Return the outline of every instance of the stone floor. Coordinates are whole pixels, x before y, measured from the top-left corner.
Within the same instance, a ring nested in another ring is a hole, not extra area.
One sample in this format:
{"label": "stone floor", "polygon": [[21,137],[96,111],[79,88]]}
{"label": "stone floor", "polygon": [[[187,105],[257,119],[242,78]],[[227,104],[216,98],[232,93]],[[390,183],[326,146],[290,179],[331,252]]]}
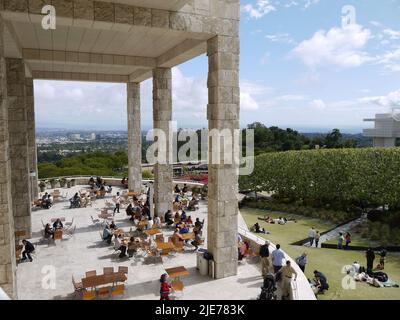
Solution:
{"label": "stone floor", "polygon": [[[98,274],[102,273],[102,267],[119,266],[129,266],[129,271],[125,294],[123,299],[159,299],[159,278],[166,267],[185,266],[191,275],[182,279],[185,285],[183,295],[180,299],[198,300],[205,299],[225,299],[242,300],[255,299],[260,292],[262,280],[258,266],[249,262],[243,262],[239,267],[237,276],[216,280],[200,275],[196,267],[196,254],[190,246],[184,253],[177,253],[170,257],[164,258],[155,263],[139,255],[135,258],[121,260],[114,251],[112,246],[105,245],[101,240],[100,235],[101,227],[93,225],[90,216],[97,217],[106,200],[95,200],[92,207],[79,209],[69,209],[69,201],[57,203],[50,210],[40,210],[32,212],[32,228],[33,234],[32,241],[36,246],[36,251],[33,262],[19,263],[17,272],[18,284],[18,299],[74,299],[73,293],[72,276],[79,282],[87,271],[96,269]],[[65,217],[67,222],[73,219],[77,229],[72,237],[67,237],[54,245],[41,242],[43,226],[42,221],[46,223],[56,217]],[[124,209],[120,214],[116,214],[115,219],[116,225],[128,231],[133,226],[128,220]],[[201,203],[200,209],[192,214],[193,220],[197,217],[207,219],[207,208],[206,203]],[[68,198],[82,187],[76,187],[69,190]],[[67,189],[62,189],[62,193],[66,193]],[[168,230],[164,235],[173,232]],[[117,191],[114,187],[113,194]]]}

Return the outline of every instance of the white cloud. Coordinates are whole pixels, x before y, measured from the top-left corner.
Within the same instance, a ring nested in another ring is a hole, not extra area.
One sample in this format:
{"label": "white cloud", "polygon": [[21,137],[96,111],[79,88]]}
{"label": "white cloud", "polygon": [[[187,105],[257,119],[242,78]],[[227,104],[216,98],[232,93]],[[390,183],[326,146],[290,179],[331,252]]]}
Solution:
{"label": "white cloud", "polygon": [[271,3],[269,0],[257,0],[256,4],[255,5],[251,4],[243,5],[242,10],[248,14],[249,18],[256,19],[262,18],[264,16],[273,11],[276,11],[276,9]]}
{"label": "white cloud", "polygon": [[360,99],[361,102],[367,103],[374,104],[378,106],[387,108],[398,107],[400,106],[400,89],[395,91],[394,91],[385,96],[365,97]]}
{"label": "white cloud", "polygon": [[289,33],[282,33],[278,34],[270,34],[265,36],[265,38],[272,42],[285,43],[290,44],[294,44],[295,42],[295,41],[291,36]]}
{"label": "white cloud", "polygon": [[333,65],[343,67],[357,67],[372,59],[366,52],[362,51],[371,37],[371,31],[359,25],[353,24],[340,28],[335,27],[327,31],[321,30],[317,32],[309,39],[302,42],[292,51],[290,55],[301,59],[303,63],[311,67],[315,67],[323,65]]}
{"label": "white cloud", "polygon": [[310,106],[313,108],[317,109],[322,110],[326,108],[326,105],[324,101],[320,99],[315,99],[310,102]]}
{"label": "white cloud", "polygon": [[396,40],[400,39],[400,31],[397,31],[390,28],[387,28],[383,30],[384,34],[388,35],[392,40]]}

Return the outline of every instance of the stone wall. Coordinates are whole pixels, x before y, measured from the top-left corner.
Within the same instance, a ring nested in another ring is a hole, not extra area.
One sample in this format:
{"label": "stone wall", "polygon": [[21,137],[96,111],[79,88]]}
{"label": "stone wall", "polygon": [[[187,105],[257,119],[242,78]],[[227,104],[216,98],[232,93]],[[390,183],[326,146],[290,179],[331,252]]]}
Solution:
{"label": "stone wall", "polygon": [[11,171],[9,153],[8,113],[7,89],[6,80],[6,64],[4,56],[3,37],[2,38],[4,25],[0,17],[0,285],[9,296],[15,298],[17,294],[16,287],[16,265],[15,252],[14,225],[12,208],[11,187]]}
{"label": "stone wall", "polygon": [[141,166],[142,160],[141,128],[140,93],[140,83],[127,83],[127,107],[128,129],[128,164],[129,190],[136,192],[141,192],[142,174],[142,170]]}
{"label": "stone wall", "polygon": [[[237,274],[237,251],[238,209],[237,195],[238,191],[238,165],[235,161],[234,152],[237,141],[233,139],[235,132],[239,127],[239,108],[240,100],[239,77],[239,39],[234,37],[217,36],[208,41],[209,73],[208,79],[209,101],[207,113],[210,131],[214,129],[220,131],[224,130],[231,134],[232,140],[226,140],[222,137],[210,138],[209,143],[209,178],[208,201],[208,250],[213,253],[215,264],[215,278],[222,278]],[[218,152],[210,154],[212,149],[217,147]],[[230,154],[229,159],[224,157]]]}
{"label": "stone wall", "polygon": [[28,154],[29,168],[30,173],[35,174],[35,176],[32,175],[30,178],[31,184],[31,199],[38,199],[38,191],[37,158],[36,133],[35,118],[33,84],[33,78],[26,78],[25,81],[26,101],[27,119],[28,150]]}
{"label": "stone wall", "polygon": [[167,210],[172,210],[173,172],[173,165],[169,163],[172,150],[171,132],[172,128],[170,127],[172,118],[172,88],[171,69],[167,68],[158,68],[153,71],[153,128],[158,129],[165,134],[166,142],[166,151],[164,148],[158,151],[166,156],[164,163],[161,162],[154,165],[154,194],[155,214],[164,215]]}
{"label": "stone wall", "polygon": [[8,120],[9,142],[9,148],[11,164],[11,190],[13,206],[14,222],[15,231],[26,231],[26,238],[30,238],[31,230],[31,219],[30,215],[31,209],[30,181],[29,172],[28,149],[28,137],[25,81],[25,66],[22,59],[6,58],[7,89],[8,95]]}

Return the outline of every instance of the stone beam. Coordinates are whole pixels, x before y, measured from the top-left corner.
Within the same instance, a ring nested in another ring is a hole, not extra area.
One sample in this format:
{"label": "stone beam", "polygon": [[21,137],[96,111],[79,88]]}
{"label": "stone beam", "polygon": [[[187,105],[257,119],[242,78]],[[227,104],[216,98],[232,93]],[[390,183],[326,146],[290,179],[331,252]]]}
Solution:
{"label": "stone beam", "polygon": [[144,69],[139,69],[132,73],[129,77],[129,82],[135,82],[139,83],[151,78],[153,76],[153,72],[152,70]]}
{"label": "stone beam", "polygon": [[56,80],[73,81],[103,82],[122,83],[129,83],[129,76],[123,75],[108,74],[88,73],[61,72],[49,71],[32,71],[32,77],[35,79]]}
{"label": "stone beam", "polygon": [[[201,39],[205,40],[217,34],[238,36],[239,32],[239,22],[238,17],[230,18],[224,18],[212,15],[209,9],[201,10],[174,11],[141,7],[109,2],[86,0],[52,0],[52,5],[55,6],[57,14],[57,23],[61,25],[75,26],[93,28],[118,30],[128,32],[134,27],[165,29],[182,34],[191,34],[190,38]],[[43,6],[43,0],[0,0],[0,10],[4,18],[8,20],[40,22],[42,19],[41,10]],[[231,4],[225,4],[228,8],[234,4],[236,9],[238,1],[234,0]],[[220,5],[225,3],[220,1]]]}
{"label": "stone beam", "polygon": [[55,62],[63,62],[67,64],[74,65],[78,64],[93,65],[122,66],[134,66],[152,69],[156,67],[156,59],[152,58],[120,55],[102,54],[80,52],[34,49],[23,49],[22,52],[23,59],[26,61]]}
{"label": "stone beam", "polygon": [[170,68],[185,62],[191,59],[196,56],[200,55],[206,52],[207,48],[206,41],[197,40],[193,39],[189,39],[184,41],[157,58],[157,67]]}

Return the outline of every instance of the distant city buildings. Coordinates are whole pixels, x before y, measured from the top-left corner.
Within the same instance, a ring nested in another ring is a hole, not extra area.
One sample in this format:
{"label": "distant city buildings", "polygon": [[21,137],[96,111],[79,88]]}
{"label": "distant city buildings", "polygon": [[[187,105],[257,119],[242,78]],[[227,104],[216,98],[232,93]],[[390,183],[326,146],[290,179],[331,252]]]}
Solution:
{"label": "distant city buildings", "polygon": [[76,133],[72,134],[70,136],[71,141],[72,140],[80,140],[81,139],[81,135]]}
{"label": "distant city buildings", "polygon": [[400,137],[400,120],[392,113],[386,113],[384,114],[376,114],[374,118],[363,119],[366,121],[374,122],[375,124],[374,128],[366,129],[363,130],[363,135],[366,137],[373,137],[373,147],[394,147],[396,144],[396,139]]}

